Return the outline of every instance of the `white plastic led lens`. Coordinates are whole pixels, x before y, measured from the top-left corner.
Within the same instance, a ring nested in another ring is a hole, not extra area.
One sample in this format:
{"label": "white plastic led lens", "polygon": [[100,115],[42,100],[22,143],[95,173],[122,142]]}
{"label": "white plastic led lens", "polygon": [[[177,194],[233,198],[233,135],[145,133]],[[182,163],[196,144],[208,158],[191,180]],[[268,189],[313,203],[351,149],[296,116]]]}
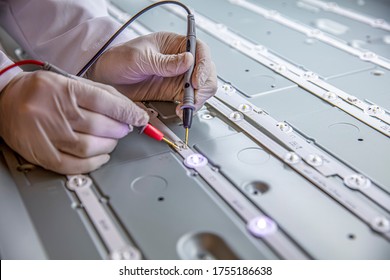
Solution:
{"label": "white plastic led lens", "polygon": [[338,96],[333,92],[327,92],[323,94],[323,97],[328,100],[332,101],[337,99]]}
{"label": "white plastic led lens", "polygon": [[286,133],[292,132],[293,129],[291,129],[293,128],[286,123],[284,122],[280,122],[275,125],[282,131]]}
{"label": "white plastic led lens", "polygon": [[203,166],[207,165],[208,161],[207,158],[200,154],[192,154],[188,156],[184,161],[185,166],[186,166],[190,168],[194,168]]}
{"label": "white plastic led lens", "polygon": [[229,95],[231,95],[236,92],[235,88],[230,84],[223,84],[221,88],[222,88],[223,92]]}
{"label": "white plastic led lens", "polygon": [[365,113],[369,114],[367,115],[376,116],[385,114],[385,110],[379,106],[377,105],[371,105],[365,109]]}
{"label": "white plastic led lens", "polygon": [[235,111],[237,112],[233,112],[229,115],[229,119],[235,122],[239,121],[245,118],[243,116],[241,112]]}
{"label": "white plastic led lens", "polygon": [[252,106],[248,104],[240,104],[238,108],[238,110],[245,113],[248,112],[252,111]]}
{"label": "white plastic led lens", "polygon": [[248,231],[253,235],[260,238],[274,233],[277,229],[277,225],[273,220],[268,217],[264,216],[260,216],[250,220],[247,226]]}

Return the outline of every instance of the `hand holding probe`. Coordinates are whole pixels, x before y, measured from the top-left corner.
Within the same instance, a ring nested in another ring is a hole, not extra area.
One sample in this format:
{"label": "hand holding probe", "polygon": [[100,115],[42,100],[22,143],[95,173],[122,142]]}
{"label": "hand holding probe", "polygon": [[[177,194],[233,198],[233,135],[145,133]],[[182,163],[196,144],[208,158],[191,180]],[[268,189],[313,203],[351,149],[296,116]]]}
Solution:
{"label": "hand holding probe", "polygon": [[186,51],[191,53],[194,58],[194,62],[185,74],[184,77],[184,90],[183,105],[180,107],[183,111],[183,126],[185,129],[185,144],[188,145],[188,140],[189,128],[191,127],[193,115],[194,108],[194,89],[191,81],[192,75],[194,68],[195,63],[196,43],[196,39],[195,22],[194,15],[190,13],[187,17],[187,34]]}

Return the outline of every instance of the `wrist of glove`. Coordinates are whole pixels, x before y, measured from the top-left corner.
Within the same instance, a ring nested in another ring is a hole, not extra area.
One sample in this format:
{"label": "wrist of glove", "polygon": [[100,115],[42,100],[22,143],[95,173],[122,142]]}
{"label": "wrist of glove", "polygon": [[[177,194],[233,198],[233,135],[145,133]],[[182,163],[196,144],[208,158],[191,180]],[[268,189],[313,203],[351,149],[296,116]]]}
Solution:
{"label": "wrist of glove", "polygon": [[[183,82],[184,74],[194,62],[194,58],[190,53],[186,52],[186,37],[184,36],[166,32],[159,32],[139,37],[128,42],[113,47],[105,52],[87,72],[87,77],[93,80],[111,85],[133,100],[138,101],[182,101],[183,95]],[[197,110],[203,105],[206,100],[215,94],[217,85],[217,79],[215,66],[211,59],[210,52],[207,46],[201,41],[197,39],[195,65],[192,77],[192,84],[195,90],[195,106]]]}
{"label": "wrist of glove", "polygon": [[53,73],[44,71],[38,71],[30,73],[20,73],[5,87],[0,96],[0,135],[9,146],[30,162],[50,170],[65,174],[76,174],[89,172],[96,169],[109,160],[109,154],[116,146],[117,140],[128,134],[132,129],[132,125],[137,126],[145,125],[148,121],[148,116],[145,111],[140,108],[127,98],[111,87],[83,79],[77,80],[69,79]]}

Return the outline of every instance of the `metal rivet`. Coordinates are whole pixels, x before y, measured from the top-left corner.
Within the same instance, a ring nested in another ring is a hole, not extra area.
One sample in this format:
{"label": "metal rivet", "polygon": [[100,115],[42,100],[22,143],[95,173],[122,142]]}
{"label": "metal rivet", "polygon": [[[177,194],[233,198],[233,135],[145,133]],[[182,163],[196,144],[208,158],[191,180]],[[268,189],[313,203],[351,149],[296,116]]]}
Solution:
{"label": "metal rivet", "polygon": [[204,120],[209,120],[214,118],[214,116],[213,116],[209,113],[202,113],[200,117]]}
{"label": "metal rivet", "polygon": [[258,217],[251,219],[247,225],[247,227],[248,231],[253,235],[260,238],[268,235],[272,234],[277,231],[277,225],[273,220],[268,217],[264,216],[260,216],[262,217]]}
{"label": "metal rivet", "polygon": [[345,177],[344,180],[345,185],[352,189],[362,189],[370,187],[371,183],[371,181],[367,178],[364,176],[360,174],[352,174],[352,175]]}
{"label": "metal rivet", "polygon": [[296,153],[292,152],[288,152],[285,156],[284,159],[286,163],[295,164],[299,162],[300,162],[300,158]]}

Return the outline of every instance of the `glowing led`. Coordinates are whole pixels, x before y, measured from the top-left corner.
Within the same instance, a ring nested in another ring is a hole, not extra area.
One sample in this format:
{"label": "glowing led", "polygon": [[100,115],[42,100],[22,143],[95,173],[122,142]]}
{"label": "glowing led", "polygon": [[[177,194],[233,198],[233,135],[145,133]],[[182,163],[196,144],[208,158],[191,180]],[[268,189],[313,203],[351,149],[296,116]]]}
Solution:
{"label": "glowing led", "polygon": [[184,161],[185,166],[186,166],[190,168],[194,168],[203,166],[207,165],[208,161],[207,158],[200,154],[192,154],[188,156]]}
{"label": "glowing led", "polygon": [[273,220],[268,217],[264,216],[260,216],[253,219],[247,224],[247,228],[250,233],[255,236],[260,238],[274,233],[277,229],[277,225]]}

